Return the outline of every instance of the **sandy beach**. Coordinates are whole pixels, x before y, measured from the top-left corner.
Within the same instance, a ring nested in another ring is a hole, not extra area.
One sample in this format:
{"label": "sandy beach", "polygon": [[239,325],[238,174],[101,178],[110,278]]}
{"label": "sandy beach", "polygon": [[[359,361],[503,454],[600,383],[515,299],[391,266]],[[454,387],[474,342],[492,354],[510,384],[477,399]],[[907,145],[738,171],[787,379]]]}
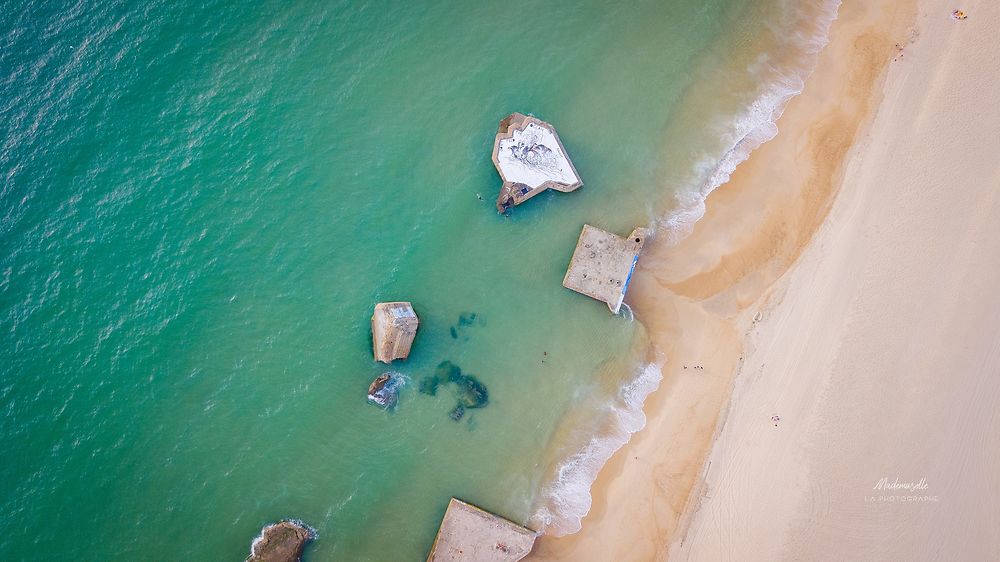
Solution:
{"label": "sandy beach", "polygon": [[[647,426],[610,460],[593,488],[594,504],[579,534],[540,540],[532,560],[987,560],[1000,549],[1000,524],[994,491],[1000,484],[1000,378],[1000,298],[1000,232],[993,219],[1000,211],[1000,58],[991,38],[1000,25],[1000,5],[980,0],[953,7],[930,1],[870,3],[848,0],[843,4],[815,73],[778,122],[779,136],[756,151],[706,202],[707,211],[690,236],[675,246],[657,242],[646,255],[630,299],[659,351],[667,356],[662,387],[646,401]],[[962,21],[950,16],[957,6],[969,16]]]}

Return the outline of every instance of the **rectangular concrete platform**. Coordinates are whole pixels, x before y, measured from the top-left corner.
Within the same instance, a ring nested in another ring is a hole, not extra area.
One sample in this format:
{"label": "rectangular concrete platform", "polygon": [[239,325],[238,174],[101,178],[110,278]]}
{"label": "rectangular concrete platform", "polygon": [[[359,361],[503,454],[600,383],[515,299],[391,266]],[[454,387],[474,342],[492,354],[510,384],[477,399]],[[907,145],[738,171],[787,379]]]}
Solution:
{"label": "rectangular concrete platform", "polygon": [[428,557],[427,562],[451,562],[455,561],[476,562],[514,562],[522,559],[530,553],[536,537],[536,532],[452,497]]}
{"label": "rectangular concrete platform", "polygon": [[637,228],[626,238],[610,233],[585,223],[563,282],[564,287],[607,303],[612,313],[617,314],[624,299],[648,231],[642,228]]}

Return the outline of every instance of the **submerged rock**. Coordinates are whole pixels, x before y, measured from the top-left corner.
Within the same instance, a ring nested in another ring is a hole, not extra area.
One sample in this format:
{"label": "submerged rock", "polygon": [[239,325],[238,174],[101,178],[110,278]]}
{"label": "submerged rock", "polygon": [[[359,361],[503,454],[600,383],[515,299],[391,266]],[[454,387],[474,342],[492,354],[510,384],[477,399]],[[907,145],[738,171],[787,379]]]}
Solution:
{"label": "submerged rock", "polygon": [[400,375],[389,373],[385,373],[376,378],[371,384],[368,390],[368,401],[385,409],[392,409],[397,405],[399,389],[402,385],[402,379]]}
{"label": "submerged rock", "polygon": [[449,361],[444,361],[437,366],[436,375],[441,382],[456,382],[460,380],[462,376],[462,372],[460,367]]}
{"label": "submerged rock", "polygon": [[429,376],[423,378],[420,383],[419,388],[420,393],[432,396],[436,396],[438,387],[440,382],[436,376]]}
{"label": "submerged rock", "polygon": [[459,381],[456,381],[458,399],[461,405],[467,408],[481,408],[488,404],[488,392],[485,386],[473,376],[469,375],[463,375]]}
{"label": "submerged rock", "polygon": [[478,314],[474,312],[470,312],[466,313],[464,312],[460,314],[459,319],[458,325],[463,327],[470,326],[474,325],[478,317]]}
{"label": "submerged rock", "polygon": [[427,377],[421,380],[419,389],[421,393],[433,396],[437,394],[438,386],[443,385],[449,385],[457,401],[456,406],[449,413],[449,417],[456,422],[462,419],[467,409],[482,408],[488,404],[488,389],[475,376],[463,373],[459,366],[449,361],[444,361],[438,365],[435,375]]}
{"label": "submerged rock", "polygon": [[[453,339],[460,339],[460,335],[465,333],[466,330],[477,325],[485,326],[485,321],[475,312],[462,312],[459,316],[456,324],[449,327],[449,333]],[[464,341],[468,341],[470,337],[464,336]]]}
{"label": "submerged rock", "polygon": [[250,556],[246,557],[246,562],[296,562],[300,561],[304,546],[315,537],[313,530],[297,521],[284,520],[275,524],[264,527],[258,537],[252,542]]}

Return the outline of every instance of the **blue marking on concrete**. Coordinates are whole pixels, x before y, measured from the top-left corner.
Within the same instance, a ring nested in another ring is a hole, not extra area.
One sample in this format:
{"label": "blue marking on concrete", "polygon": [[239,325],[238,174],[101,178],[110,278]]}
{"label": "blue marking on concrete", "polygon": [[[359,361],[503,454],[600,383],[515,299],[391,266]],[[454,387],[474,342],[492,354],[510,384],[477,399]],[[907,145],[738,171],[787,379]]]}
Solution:
{"label": "blue marking on concrete", "polygon": [[637,263],[638,255],[633,257],[633,261],[630,268],[627,278],[622,288],[621,293],[624,297],[631,279],[632,275]]}

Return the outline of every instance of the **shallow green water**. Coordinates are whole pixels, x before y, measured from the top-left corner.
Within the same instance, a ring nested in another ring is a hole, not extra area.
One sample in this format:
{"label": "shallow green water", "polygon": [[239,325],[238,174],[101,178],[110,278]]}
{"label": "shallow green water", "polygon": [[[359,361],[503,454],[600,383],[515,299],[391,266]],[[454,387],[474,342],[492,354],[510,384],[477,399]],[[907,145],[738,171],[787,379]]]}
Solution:
{"label": "shallow green water", "polygon": [[[752,9],[745,0],[675,1],[616,5],[600,2],[395,3],[243,2],[82,2],[68,6],[13,1],[0,8],[0,114],[2,118],[0,253],[0,449],[0,559],[9,560],[221,560],[242,558],[262,525],[284,517],[299,518],[319,530],[309,560],[419,560],[425,555],[449,497],[459,496],[522,522],[571,531],[587,504],[589,445],[597,428],[642,423],[634,409],[658,378],[645,364],[639,325],[561,287],[561,279],[583,222],[624,233],[655,220],[672,195],[696,193],[743,132],[732,120],[762,95],[753,76],[729,88],[723,68],[773,19],[773,7]],[[500,182],[489,156],[498,120],[513,111],[529,112],[555,124],[586,185],[573,195],[546,193],[502,218],[492,207]],[[396,412],[387,413],[365,403],[366,386],[385,369],[371,360],[369,321],[373,304],[382,300],[412,300],[422,322],[411,358],[391,368],[410,377]],[[445,359],[476,375],[489,388],[489,405],[452,422],[453,397],[419,395],[418,382]],[[466,312],[476,312],[479,322],[455,327]],[[691,92],[715,91],[712,104]]]}

